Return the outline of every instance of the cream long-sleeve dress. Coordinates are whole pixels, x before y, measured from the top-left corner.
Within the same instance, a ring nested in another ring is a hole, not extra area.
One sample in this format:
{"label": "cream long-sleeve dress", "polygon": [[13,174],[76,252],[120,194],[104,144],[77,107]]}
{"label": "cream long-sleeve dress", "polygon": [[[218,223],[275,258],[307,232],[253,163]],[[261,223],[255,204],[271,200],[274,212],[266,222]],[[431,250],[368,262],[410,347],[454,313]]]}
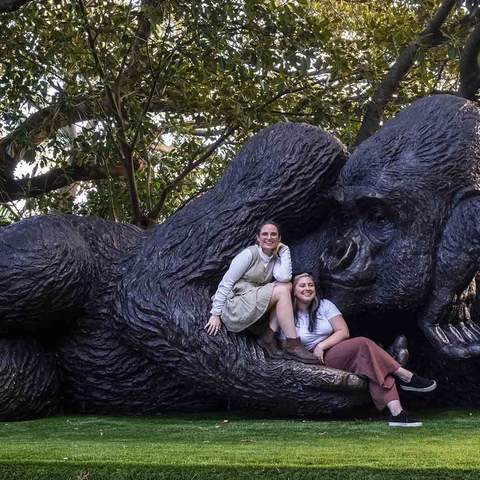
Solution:
{"label": "cream long-sleeve dress", "polygon": [[237,333],[243,331],[261,318],[267,311],[276,281],[283,282],[291,280],[292,270],[290,252],[288,246],[282,246],[278,255],[267,256],[258,246],[250,246],[242,251],[235,257],[220,283],[214,296],[211,314],[220,315],[225,326],[228,330]]}

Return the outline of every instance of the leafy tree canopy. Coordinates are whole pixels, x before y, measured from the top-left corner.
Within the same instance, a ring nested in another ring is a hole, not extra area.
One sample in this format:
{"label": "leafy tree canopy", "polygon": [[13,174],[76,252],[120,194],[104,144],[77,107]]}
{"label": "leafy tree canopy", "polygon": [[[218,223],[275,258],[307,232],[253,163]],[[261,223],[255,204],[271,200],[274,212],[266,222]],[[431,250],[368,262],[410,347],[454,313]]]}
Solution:
{"label": "leafy tree canopy", "polygon": [[391,3],[383,0],[344,1],[338,0],[203,0],[197,3],[178,0],[66,0],[14,1],[0,2],[0,78],[0,200],[17,216],[54,210],[96,215],[145,225],[162,219],[213,185],[246,138],[265,126],[280,121],[300,121],[315,124],[337,135],[350,147],[372,133],[387,118],[414,99],[438,91],[468,91],[473,98],[479,86],[476,43],[467,57],[467,47],[478,27],[477,2],[399,0]]}

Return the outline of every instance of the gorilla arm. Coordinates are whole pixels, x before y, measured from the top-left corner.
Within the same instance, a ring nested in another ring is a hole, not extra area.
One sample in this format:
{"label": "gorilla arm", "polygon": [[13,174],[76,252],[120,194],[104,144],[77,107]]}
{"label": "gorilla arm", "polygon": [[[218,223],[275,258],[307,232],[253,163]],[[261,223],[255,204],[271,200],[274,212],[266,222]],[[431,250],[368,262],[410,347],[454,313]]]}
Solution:
{"label": "gorilla arm", "polygon": [[467,297],[473,293],[469,289],[480,267],[480,196],[475,196],[465,199],[456,205],[446,224],[438,250],[431,296],[419,317],[419,325],[432,345],[440,352],[453,359],[461,359],[480,355],[480,327],[471,316],[471,300]]}
{"label": "gorilla arm", "polygon": [[[231,259],[241,248],[252,243],[256,228],[262,220],[272,218],[284,227],[283,238],[287,241],[308,231],[309,221],[322,215],[322,197],[327,194],[345,160],[345,148],[334,137],[314,127],[297,124],[281,124],[266,129],[251,139],[239,154],[215,188],[171,217],[154,231],[121,282],[116,299],[116,310],[122,313],[117,330],[124,335],[124,340],[154,361],[174,370],[177,378],[183,378],[187,389],[191,385],[237,405],[261,408],[291,414],[305,413],[318,414],[346,408],[366,401],[365,382],[355,375],[319,366],[308,366],[293,362],[266,360],[262,351],[248,335],[236,335],[222,330],[221,336],[209,337],[203,329],[209,311],[211,294]],[[199,406],[206,400],[198,397]]]}

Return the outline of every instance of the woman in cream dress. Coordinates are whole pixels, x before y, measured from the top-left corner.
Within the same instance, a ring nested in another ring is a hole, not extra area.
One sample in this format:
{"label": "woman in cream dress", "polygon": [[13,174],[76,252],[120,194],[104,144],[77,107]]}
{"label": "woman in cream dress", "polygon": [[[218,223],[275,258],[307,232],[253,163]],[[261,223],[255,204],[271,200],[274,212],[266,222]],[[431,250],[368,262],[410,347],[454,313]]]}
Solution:
{"label": "woman in cream dress", "polygon": [[[257,322],[269,311],[269,324],[265,332],[256,339],[270,357],[291,359],[309,363],[318,363],[317,358],[302,345],[296,333],[291,296],[291,277],[292,273],[290,251],[286,245],[282,244],[278,225],[271,221],[266,221],[258,229],[256,239],[257,243],[241,251],[233,260],[218,287],[213,299],[211,315],[205,327],[209,335],[216,335],[223,324],[228,331],[238,333],[244,331]],[[278,347],[275,334],[280,328],[285,336],[283,352]]]}

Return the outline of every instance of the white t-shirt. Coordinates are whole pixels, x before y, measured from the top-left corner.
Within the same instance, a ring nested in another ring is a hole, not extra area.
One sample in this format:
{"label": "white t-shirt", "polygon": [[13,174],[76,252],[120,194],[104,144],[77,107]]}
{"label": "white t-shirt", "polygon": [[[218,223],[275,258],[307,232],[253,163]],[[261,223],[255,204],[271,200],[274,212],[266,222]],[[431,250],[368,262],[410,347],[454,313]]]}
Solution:
{"label": "white t-shirt", "polygon": [[334,317],[341,315],[341,313],[336,306],[330,301],[326,299],[321,299],[317,312],[315,325],[313,331],[310,332],[308,328],[309,320],[308,312],[298,312],[297,333],[302,343],[307,349],[312,350],[317,344],[330,336],[334,331],[330,321]]}

